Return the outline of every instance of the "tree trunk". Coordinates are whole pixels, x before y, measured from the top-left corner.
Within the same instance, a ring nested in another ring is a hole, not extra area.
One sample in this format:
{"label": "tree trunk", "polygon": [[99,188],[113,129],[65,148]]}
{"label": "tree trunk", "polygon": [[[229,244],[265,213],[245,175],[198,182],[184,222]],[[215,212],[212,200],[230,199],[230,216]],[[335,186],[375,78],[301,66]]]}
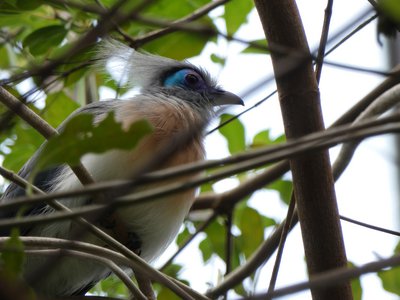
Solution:
{"label": "tree trunk", "polygon": [[[309,49],[297,7],[293,0],[254,0],[258,11],[270,49],[279,95],[286,135],[288,139],[298,138],[304,135],[324,129],[318,87],[313,70]],[[334,185],[328,151],[314,151],[297,157],[291,160],[290,164],[293,177],[294,189],[309,275],[314,276],[321,272],[346,266],[347,262],[334,189]],[[343,300],[352,299],[350,283],[346,283],[329,288],[311,290],[313,298],[317,300],[339,299]]]}

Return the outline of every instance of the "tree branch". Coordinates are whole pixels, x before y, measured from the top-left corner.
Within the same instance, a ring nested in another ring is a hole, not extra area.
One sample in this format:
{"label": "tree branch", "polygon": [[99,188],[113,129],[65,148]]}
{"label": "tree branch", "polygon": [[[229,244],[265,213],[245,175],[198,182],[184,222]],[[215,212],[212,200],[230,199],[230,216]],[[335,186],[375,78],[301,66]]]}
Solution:
{"label": "tree branch", "polygon": [[42,256],[53,257],[58,258],[62,256],[70,256],[86,260],[92,260],[104,265],[108,268],[121,280],[136,299],[145,300],[149,299],[135,286],[133,282],[129,277],[118,265],[107,258],[92,254],[82,252],[74,250],[62,249],[54,249],[52,250],[27,250],[26,254],[30,256]]}
{"label": "tree branch", "polygon": [[362,275],[370,273],[375,273],[389,267],[400,266],[400,255],[394,255],[394,256],[365,264],[359,267],[349,268],[345,267],[321,273],[310,279],[309,281],[296,284],[286,287],[278,289],[271,293],[247,298],[253,300],[261,300],[267,297],[279,297],[310,289],[323,290],[329,287],[333,287],[338,284],[344,284],[350,280],[361,276]]}
{"label": "tree branch", "polygon": [[[327,270],[343,267],[347,266],[347,261],[336,201],[332,174],[327,151],[319,151],[290,160],[299,219],[301,227],[308,271],[311,276]],[[311,61],[305,61],[289,74],[282,74],[282,69],[287,66],[286,58],[272,52],[271,57],[275,73],[286,135],[290,139],[297,138],[309,133],[319,131],[324,129],[317,84],[313,71]],[[301,53],[310,53],[297,7],[294,1],[288,0],[280,0],[268,1],[254,0],[257,7],[267,40],[271,44],[283,45]],[[352,299],[350,283],[348,282],[326,289],[311,289],[313,299]]]}

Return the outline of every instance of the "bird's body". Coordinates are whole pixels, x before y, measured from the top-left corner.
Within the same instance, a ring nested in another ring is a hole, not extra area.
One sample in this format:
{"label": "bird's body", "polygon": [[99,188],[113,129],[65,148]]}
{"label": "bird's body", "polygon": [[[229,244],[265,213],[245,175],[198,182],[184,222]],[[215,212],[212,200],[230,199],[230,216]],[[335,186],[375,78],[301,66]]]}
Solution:
{"label": "bird's body", "polygon": [[[147,119],[153,128],[153,133],[143,138],[133,150],[111,150],[101,154],[87,154],[80,159],[96,182],[119,179],[129,179],[136,172],[139,163],[170,143],[176,137],[186,131],[191,133],[189,141],[176,146],[171,153],[156,166],[157,170],[197,161],[204,159],[205,154],[202,141],[202,131],[193,129],[205,126],[213,114],[213,106],[219,104],[240,104],[239,98],[218,88],[209,79],[207,74],[189,64],[149,55],[132,52],[130,59],[137,59],[132,62],[132,72],[139,72],[145,68],[147,63],[150,69],[158,67],[158,71],[151,74],[142,74],[145,79],[137,80],[142,87],[143,93],[127,100],[114,100],[95,102],[73,113],[90,113],[95,115],[95,122],[101,121],[112,110],[116,118],[125,130],[135,121]],[[122,219],[127,231],[134,234],[139,240],[140,249],[136,249],[145,261],[152,261],[160,255],[175,237],[194,200],[195,190],[193,189],[152,201],[116,209],[117,216]],[[72,258],[63,258],[50,268],[50,272],[40,280],[32,281],[32,285],[39,292],[46,295],[64,296],[83,293],[91,286],[109,274],[109,270],[105,267],[95,263]],[[35,183],[46,192],[66,191],[81,188],[82,184],[68,166],[59,166],[37,176]],[[35,236],[43,236],[70,239],[71,226],[76,226],[70,221],[40,225],[27,229],[24,234]],[[27,278],[35,278],[35,274],[46,262],[46,256],[28,257],[26,265]],[[22,189],[13,184],[4,193],[2,201],[11,201],[15,197],[25,193]],[[87,203],[90,199],[82,197],[62,200],[64,204],[71,208]],[[35,164],[38,153],[20,171],[20,176],[27,177]],[[33,214],[47,213],[53,211],[47,205],[31,209],[28,213]],[[84,235],[83,240],[104,246],[105,243],[90,235]],[[134,192],[153,189],[153,184],[138,187]],[[217,103],[214,97],[220,96],[222,103]],[[145,58],[148,60],[137,62],[136,60]],[[168,183],[167,179],[157,185]]]}

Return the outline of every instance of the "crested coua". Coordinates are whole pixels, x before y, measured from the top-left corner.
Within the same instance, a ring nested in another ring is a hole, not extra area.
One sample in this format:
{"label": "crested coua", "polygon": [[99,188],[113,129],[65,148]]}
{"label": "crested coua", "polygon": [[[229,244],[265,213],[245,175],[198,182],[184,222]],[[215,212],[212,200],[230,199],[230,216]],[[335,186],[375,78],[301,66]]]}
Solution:
{"label": "crested coua", "polygon": [[[242,100],[237,96],[220,88],[207,72],[189,63],[138,52],[117,42],[110,42],[100,50],[99,57],[104,60],[115,56],[124,66],[123,70],[130,83],[141,87],[141,93],[127,100],[111,100],[94,102],[76,111],[73,115],[84,113],[94,114],[94,122],[102,121],[109,112],[113,112],[117,121],[121,123],[123,128],[128,128],[135,121],[146,119],[153,127],[152,133],[141,140],[136,148],[130,151],[114,149],[101,154],[87,154],[81,158],[81,162],[97,182],[120,179],[129,179],[143,156],[150,154],[161,145],[166,145],[178,134],[207,124],[213,116],[216,106],[231,104],[243,104]],[[195,188],[152,201],[117,209],[117,216],[122,220],[138,247],[137,251],[143,259],[150,262],[159,256],[171,242],[177,233],[194,200]],[[54,296],[65,296],[83,294],[98,281],[108,276],[111,272],[105,267],[92,262],[69,257],[63,257],[50,266],[46,265],[48,259],[44,256],[28,256],[25,268],[25,278],[35,278],[35,271],[41,279],[29,282],[39,294]],[[202,130],[193,130],[188,142],[177,146],[153,170],[171,167],[204,159],[205,155]],[[33,183],[46,192],[60,192],[81,188],[82,184],[68,166],[61,165],[39,173]],[[72,222],[68,221],[37,225],[22,229],[22,235],[71,239]],[[23,189],[11,183],[0,200],[4,203],[26,194]],[[28,178],[34,167],[40,154],[41,149],[25,164],[18,175]],[[90,203],[90,199],[82,197],[65,199],[61,202],[71,208]],[[44,204],[28,209],[24,214],[35,215],[50,213],[52,209]],[[99,240],[87,235],[84,240],[104,246]],[[4,212],[1,217],[11,217],[19,212]],[[145,186],[141,189],[149,189],[153,186]],[[45,267],[52,271],[43,272]],[[58,130],[63,130],[64,122]],[[0,232],[4,236],[7,232]]]}

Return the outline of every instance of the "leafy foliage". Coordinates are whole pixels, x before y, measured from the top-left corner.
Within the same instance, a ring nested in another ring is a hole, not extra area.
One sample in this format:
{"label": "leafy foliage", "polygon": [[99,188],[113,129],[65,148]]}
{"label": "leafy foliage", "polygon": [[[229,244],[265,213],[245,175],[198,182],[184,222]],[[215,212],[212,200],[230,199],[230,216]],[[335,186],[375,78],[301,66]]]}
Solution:
{"label": "leafy foliage", "polygon": [[[228,126],[224,126],[219,129],[220,133],[225,137],[228,143],[228,147],[230,154],[234,154],[245,150],[246,144],[245,129],[243,125],[238,119],[234,119]],[[235,116],[228,114],[223,114],[220,118],[220,124],[222,124],[229,120]]]}
{"label": "leafy foliage", "polygon": [[124,283],[121,282],[117,277],[113,275],[101,281],[93,287],[90,291],[90,293],[96,295],[100,295],[104,293],[104,291],[107,291],[107,295],[110,297],[122,297],[126,295],[128,295],[128,291]]}
{"label": "leafy foliage", "polygon": [[231,1],[225,5],[225,13],[224,17],[227,31],[228,35],[232,35],[246,22],[248,14],[249,14],[253,7],[252,1],[248,0],[241,1]]}
{"label": "leafy foliage", "polygon": [[24,245],[22,243],[19,238],[19,233],[18,229],[14,228],[11,232],[10,238],[6,242],[0,256],[1,260],[1,267],[2,271],[15,278],[17,278],[21,273],[23,269],[23,265],[25,261]]}
{"label": "leafy foliage", "polygon": [[393,268],[391,269],[378,272],[378,275],[381,280],[383,288],[387,291],[393,293],[397,295],[400,295],[400,268]]}
{"label": "leafy foliage", "polygon": [[[384,289],[389,292],[398,295],[400,295],[400,269],[399,267],[395,267],[393,268],[392,268],[380,271],[377,274],[381,282]],[[394,250],[394,254],[399,254],[400,252],[400,244],[399,242]]]}
{"label": "leafy foliage", "polygon": [[114,149],[129,150],[136,146],[142,138],[152,132],[152,126],[145,120],[140,120],[132,123],[128,129],[124,130],[121,123],[116,122],[114,118],[114,113],[110,112],[102,121],[95,125],[93,114],[78,114],[69,120],[59,135],[53,137],[45,144],[37,163],[36,168],[33,173],[55,165],[66,163],[73,166],[77,165],[83,155],[90,153],[103,153],[109,150]]}
{"label": "leafy foliage", "polygon": [[260,39],[262,40],[257,40],[253,41],[251,45],[247,46],[243,51],[242,49],[242,53],[246,53],[261,54],[265,54],[270,52],[267,49],[267,41],[264,39]]}
{"label": "leafy foliage", "polygon": [[[67,34],[67,30],[61,25],[50,25],[52,26],[43,27],[36,30],[30,33],[23,41],[23,46],[29,49],[30,53],[34,55],[40,55],[46,53],[50,49],[57,46],[61,44]],[[47,39],[43,39],[44,36]]]}
{"label": "leafy foliage", "polygon": [[[362,289],[361,282],[360,278],[356,278],[351,281],[351,285],[353,297],[354,300],[361,300],[362,298],[363,293]],[[348,262],[348,266],[350,267],[354,267],[354,264],[350,262]]]}
{"label": "leafy foliage", "polygon": [[[12,138],[7,140],[7,146],[11,151],[8,153],[4,153],[4,159],[3,166],[14,171],[18,171],[22,166],[34,153],[39,147],[44,140],[44,138],[35,130],[24,122],[18,120],[16,124],[10,132],[5,133]],[[48,95],[45,101],[46,104],[44,108],[40,110],[31,105],[31,108],[44,118],[52,126],[56,127],[70,114],[80,106],[63,92],[57,92]]]}
{"label": "leafy foliage", "polygon": [[[237,217],[237,222],[235,222],[240,230],[241,234],[237,239],[237,248],[243,253],[246,258],[250,257],[253,252],[254,252],[264,239],[264,229],[267,222],[269,226],[275,225],[275,222],[271,219],[264,217],[256,210],[247,206],[243,206],[235,212]],[[265,222],[264,218],[269,221]]]}

